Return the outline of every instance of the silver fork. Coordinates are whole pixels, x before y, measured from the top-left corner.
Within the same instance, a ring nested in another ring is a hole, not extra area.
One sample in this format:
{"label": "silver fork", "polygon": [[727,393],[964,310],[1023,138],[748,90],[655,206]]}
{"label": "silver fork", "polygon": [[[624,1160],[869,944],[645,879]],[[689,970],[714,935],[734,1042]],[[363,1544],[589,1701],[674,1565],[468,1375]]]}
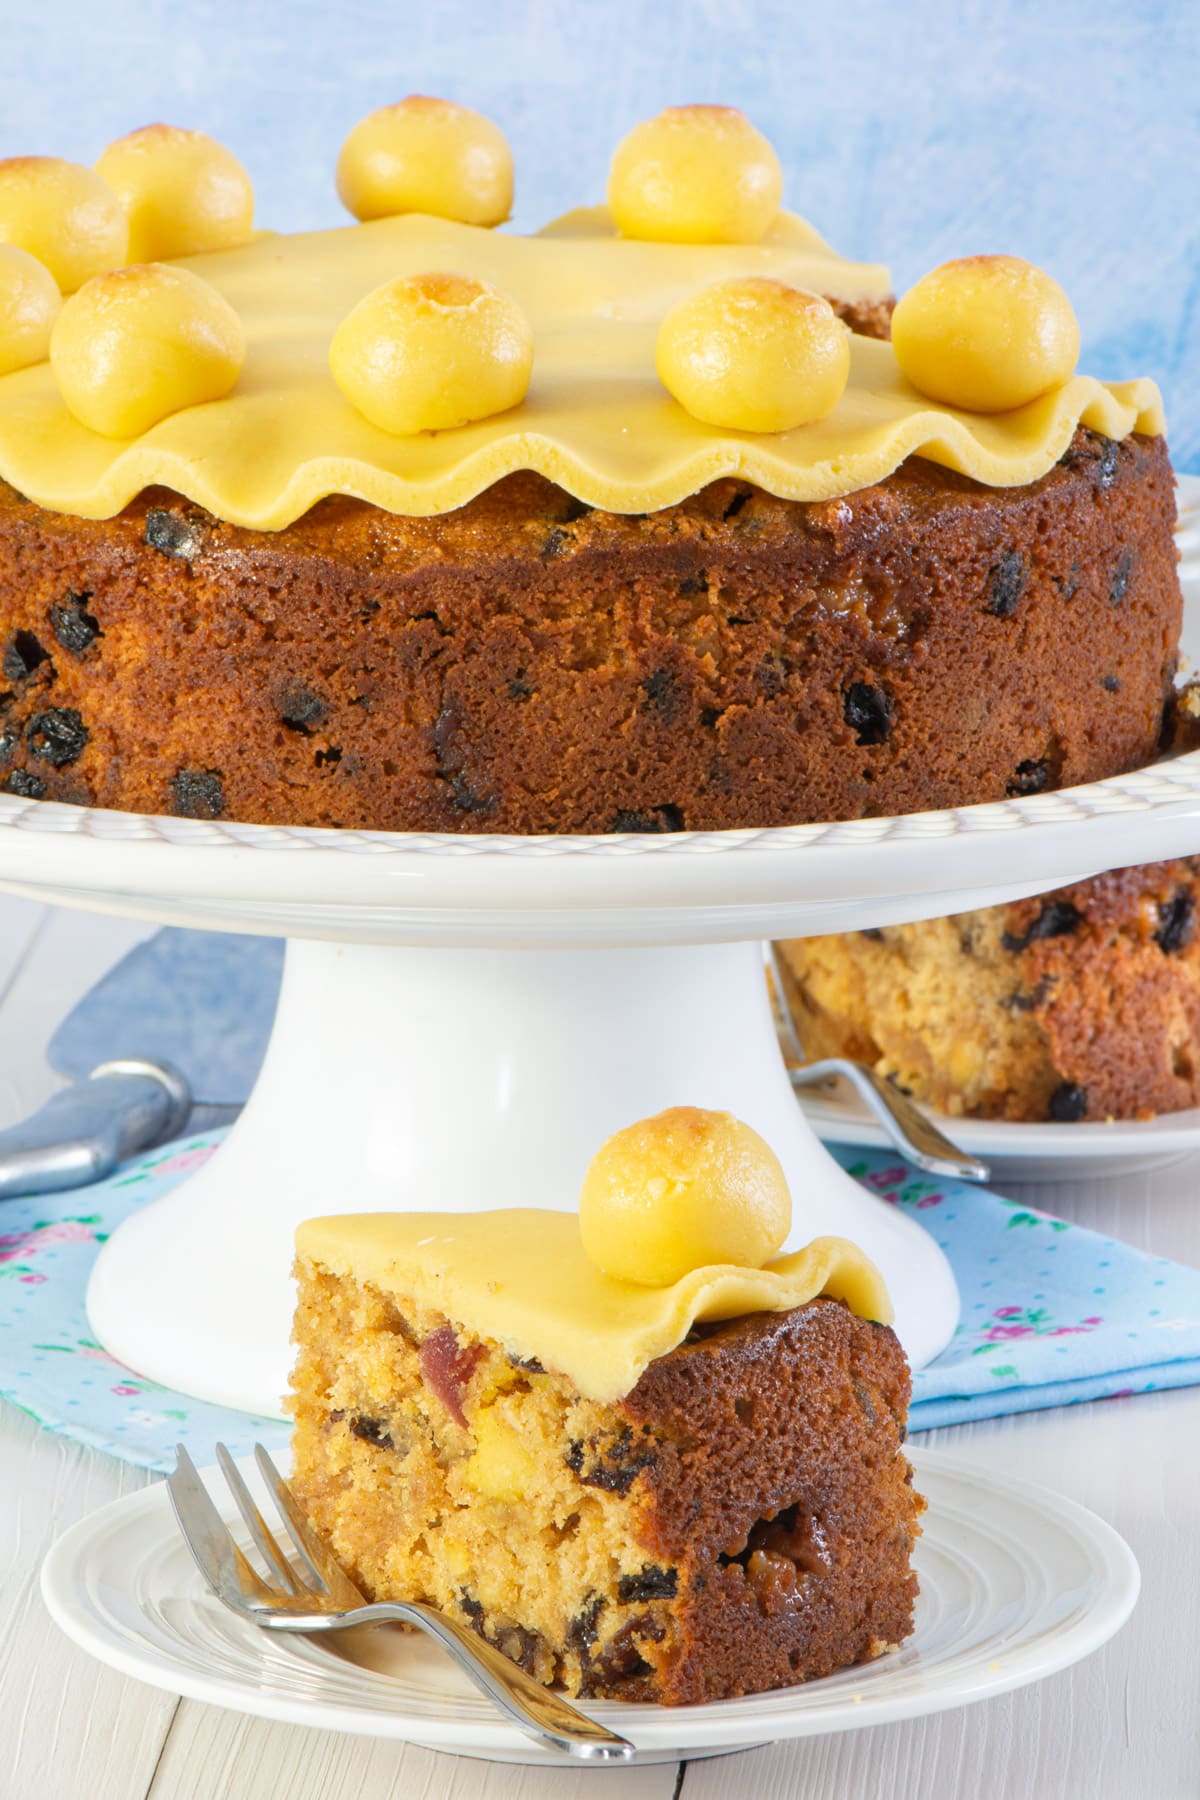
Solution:
{"label": "silver fork", "polygon": [[397,1622],[412,1625],[434,1638],[483,1693],[516,1725],[548,1748],[594,1762],[625,1762],[635,1755],[634,1746],[544,1687],[464,1623],[424,1603],[369,1603],[312,1529],[262,1444],[254,1446],[257,1465],[294,1544],[301,1567],[297,1568],[264,1519],[226,1446],[216,1445],[217,1458],[247,1530],[275,1580],[264,1580],[240,1550],[183,1445],[177,1446],[177,1468],[166,1478],[169,1496],[184,1539],[212,1592],[232,1611],[262,1627],[309,1633],[355,1626]]}
{"label": "silver fork", "polygon": [[793,1011],[793,985],[773,943],[764,944],[769,990],[777,1035],[791,1084],[796,1089],[833,1085],[838,1076],[848,1080],[898,1149],[914,1165],[934,1175],[984,1183],[990,1176],[989,1164],[959,1149],[907,1096],[865,1064],[836,1056],[810,1062],[804,1051]]}

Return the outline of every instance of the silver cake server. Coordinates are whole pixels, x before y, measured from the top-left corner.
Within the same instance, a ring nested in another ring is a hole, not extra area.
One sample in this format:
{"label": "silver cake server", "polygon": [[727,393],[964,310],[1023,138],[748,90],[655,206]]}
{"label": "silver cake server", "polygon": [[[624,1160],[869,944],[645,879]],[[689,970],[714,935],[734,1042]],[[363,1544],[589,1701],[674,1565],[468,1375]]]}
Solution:
{"label": "silver cake server", "polygon": [[237,1117],[259,1071],[273,1019],[282,967],[282,941],[168,929],[135,948],[69,1013],[48,1045],[48,1061],[71,1080],[32,1117],[0,1133],[0,1199],[70,1188],[103,1178],[121,1161],[184,1133],[229,1124]]}

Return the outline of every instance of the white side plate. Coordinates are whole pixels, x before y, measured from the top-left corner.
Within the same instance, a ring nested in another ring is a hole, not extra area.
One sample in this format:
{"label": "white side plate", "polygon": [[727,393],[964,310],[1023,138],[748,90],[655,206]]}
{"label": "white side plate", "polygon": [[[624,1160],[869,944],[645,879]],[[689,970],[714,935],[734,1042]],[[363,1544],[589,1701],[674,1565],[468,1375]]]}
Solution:
{"label": "white side plate", "polygon": [[[1200,1149],[1200,1109],[1188,1109],[1148,1119],[1105,1123],[1030,1123],[951,1117],[923,1108],[955,1146],[989,1164],[992,1182],[1099,1179],[1127,1175],[1165,1166]],[[825,1142],[894,1149],[893,1141],[847,1084],[839,1081],[834,1088],[799,1090],[796,1095],[813,1129]]]}
{"label": "white side plate", "polygon": [[[823,1680],[750,1698],[679,1709],[597,1703],[588,1708],[634,1742],[643,1762],[670,1760],[913,1718],[999,1694],[1062,1670],[1100,1647],[1128,1618],[1140,1589],[1137,1563],[1121,1537],[1077,1503],[928,1449],[911,1452],[918,1487],[930,1503],[916,1557],[921,1586],[915,1633],[899,1651]],[[436,1750],[517,1763],[555,1761],[500,1718],[426,1640],[401,1632],[341,1634],[342,1655],[325,1640],[279,1635],[247,1625],[209,1596],[183,1544],[161,1484],[106,1506],[60,1538],[43,1565],[42,1590],[51,1615],[70,1638],[102,1662],[151,1685],[234,1710],[275,1720],[415,1743]],[[217,1495],[225,1490],[213,1470],[205,1477]]]}

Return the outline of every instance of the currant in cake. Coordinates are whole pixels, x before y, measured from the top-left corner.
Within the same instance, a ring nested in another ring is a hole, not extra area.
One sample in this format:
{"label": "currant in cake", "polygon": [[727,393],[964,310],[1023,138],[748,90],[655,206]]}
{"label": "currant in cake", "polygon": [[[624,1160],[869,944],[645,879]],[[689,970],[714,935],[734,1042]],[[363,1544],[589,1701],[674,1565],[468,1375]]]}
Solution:
{"label": "currant in cake", "polygon": [[[587,1253],[576,1216],[530,1212],[355,1216],[309,1221],[298,1232],[293,1484],[313,1523],[366,1592],[377,1599],[419,1598],[455,1612],[541,1680],[577,1694],[678,1704],[785,1686],[879,1654],[909,1634],[916,1584],[910,1560],[921,1508],[902,1449],[910,1380],[878,1275],[854,1247],[830,1238],[758,1267],[734,1259],[779,1238],[707,1230],[713,1211],[731,1203],[743,1220],[757,1208],[765,1183],[743,1126],[725,1116],[677,1108],[605,1147],[587,1242],[654,1281],[609,1276]],[[652,1217],[668,1180],[676,1198],[686,1188],[688,1227]],[[638,1205],[648,1233],[625,1230]],[[727,1261],[696,1261],[717,1246]]]}

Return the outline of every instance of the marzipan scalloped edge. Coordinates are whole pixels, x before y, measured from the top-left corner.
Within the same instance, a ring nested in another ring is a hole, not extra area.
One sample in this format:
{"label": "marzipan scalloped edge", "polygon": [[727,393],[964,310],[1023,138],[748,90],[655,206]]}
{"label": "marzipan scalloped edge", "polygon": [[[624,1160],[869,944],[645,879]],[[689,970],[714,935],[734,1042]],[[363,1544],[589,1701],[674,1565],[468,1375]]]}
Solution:
{"label": "marzipan scalloped edge", "polygon": [[[229,299],[245,323],[249,353],[239,384],[226,399],[176,413],[133,441],[113,441],[90,432],[69,416],[46,364],[0,378],[0,476],[42,507],[90,518],[110,518],[147,487],[169,488],[228,522],[256,530],[282,530],[327,494],[352,495],[390,512],[424,517],[452,510],[518,469],[537,471],[587,504],[621,513],[651,512],[677,502],[720,477],[738,477],[786,499],[820,501],[845,497],[884,478],[910,455],[921,455],[993,487],[1025,486],[1053,468],[1080,422],[1112,439],[1165,429],[1159,391],[1150,380],[1108,384],[1080,375],[1028,406],[1000,415],[976,415],[930,404],[903,380],[889,344],[855,336],[847,391],[830,417],[787,433],[763,435],[714,429],[693,419],[664,391],[653,369],[656,328],[669,307],[697,288],[735,274],[768,274],[841,299],[879,299],[889,290],[886,269],[843,261],[805,226],[754,246],[684,246],[637,243],[601,235],[523,237],[412,215],[328,232],[262,236],[238,250],[183,259]],[[520,408],[459,429],[398,438],[373,427],[342,397],[328,370],[328,346],[336,325],[362,296],[387,278],[438,269],[474,275],[511,292],[530,316],[536,345],[532,385]]]}

